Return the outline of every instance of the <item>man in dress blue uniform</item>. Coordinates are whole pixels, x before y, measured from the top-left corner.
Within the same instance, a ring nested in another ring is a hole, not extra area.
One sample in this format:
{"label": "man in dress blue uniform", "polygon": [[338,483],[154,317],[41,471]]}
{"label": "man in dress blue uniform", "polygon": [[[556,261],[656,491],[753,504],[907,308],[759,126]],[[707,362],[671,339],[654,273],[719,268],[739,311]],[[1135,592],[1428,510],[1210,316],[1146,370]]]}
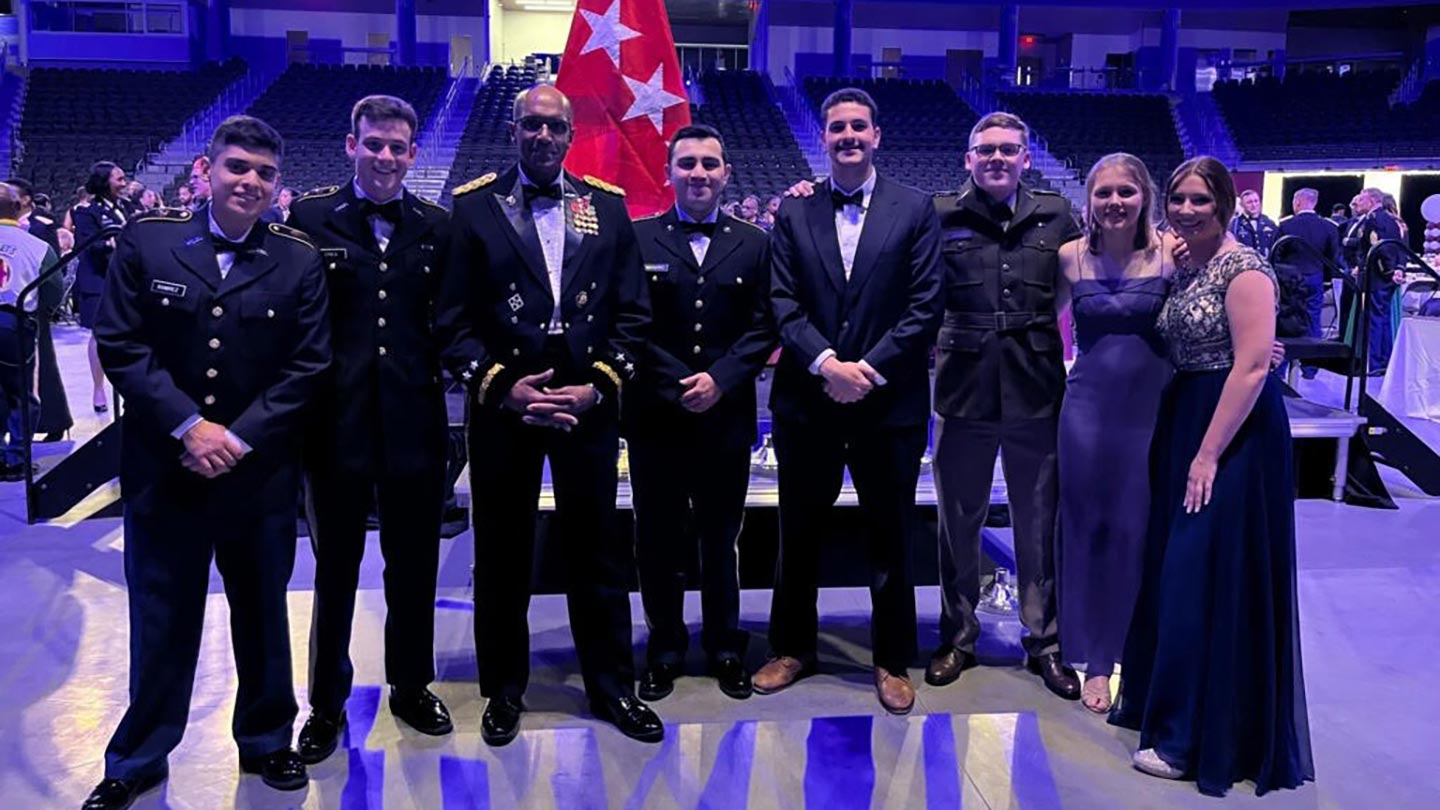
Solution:
{"label": "man in dress blue uniform", "polygon": [[232,726],[242,772],[257,773],[272,788],[295,791],[307,785],[306,768],[290,746],[297,708],[293,692],[286,593],[294,562],[300,467],[300,419],[330,358],[325,280],[316,246],[300,232],[279,224],[257,225],[278,177],[282,146],[279,134],[259,119],[235,115],[215,130],[205,164],[214,201],[200,212],[160,211],[125,228],[112,259],[96,329],[103,366],[125,401],[121,472],[130,627],[130,704],[105,753],[105,777],[83,805],[88,810],[122,808],[168,776],[167,757],[183,736],[200,647],[212,556],[225,583],[238,686]]}
{"label": "man in dress blue uniform", "polygon": [[1271,248],[1280,235],[1278,227],[1275,222],[1261,212],[1261,199],[1259,194],[1252,190],[1246,190],[1240,196],[1241,212],[1231,223],[1230,230],[1239,242],[1257,251],[1263,256],[1268,256]]}
{"label": "man in dress blue uniform", "polygon": [[309,695],[312,711],[298,739],[298,753],[310,765],[325,759],[336,749],[354,676],[349,650],[360,567],[366,544],[366,522],[372,503],[378,507],[380,548],[385,561],[385,668],[391,712],[411,727],[430,736],[449,733],[453,725],[443,702],[427,688],[434,679],[434,607],[446,464],[447,418],[440,380],[439,347],[431,325],[448,236],[448,212],[405,191],[403,180],[416,155],[417,115],[409,103],[391,96],[368,96],[354,106],[345,148],[356,169],[349,184],[314,191],[294,203],[289,224],[305,232],[319,246],[327,276],[334,361],[323,380],[306,434],[306,509],[316,561],[315,597],[311,634]]}
{"label": "man in dress blue uniform", "polygon": [[640,378],[624,410],[636,528],[640,584],[650,636],[638,694],[647,701],[670,695],[689,641],[683,615],[686,562],[694,558],[695,546],[686,541],[687,512],[699,539],[703,626],[701,642],[721,691],[737,700],[749,697],[753,689],[742,659],[748,636],[739,627],[738,543],[749,480],[749,453],[756,435],[755,381],[775,343],[769,304],[769,256],[767,236],[759,228],[717,210],[731,171],[720,133],[706,125],[682,127],[671,140],[667,170],[678,201],[668,212],[636,221],[636,234],[645,263],[653,315],[650,341],[640,367]]}
{"label": "man in dress blue uniform", "polygon": [[639,249],[620,189],[593,178],[579,178],[562,171],[573,122],[569,100],[551,85],[537,85],[516,96],[512,126],[520,161],[500,176],[489,174],[455,188],[450,250],[442,286],[439,326],[445,338],[443,360],[469,392],[468,434],[475,544],[475,629],[481,693],[489,699],[482,720],[482,737],[491,745],[507,745],[518,731],[529,674],[528,611],[537,507],[545,458],[549,457],[562,552],[568,571],[568,604],[576,649],[592,711],[633,738],[652,743],[663,739],[663,725],[635,695],[628,582],[634,563],[633,545],[617,531],[615,509],[620,410],[644,354],[650,309]]}
{"label": "man in dress blue uniform", "polygon": [[[1303,188],[1296,191],[1292,199],[1294,214],[1281,220],[1278,227],[1281,237],[1294,236],[1310,246],[1314,252],[1298,249],[1289,255],[1289,261],[1301,271],[1305,284],[1306,296],[1305,305],[1309,318],[1309,337],[1320,338],[1326,279],[1326,258],[1337,267],[1343,267],[1344,258],[1341,253],[1339,233],[1332,222],[1321,217],[1315,210],[1319,195],[1317,189]],[[1302,373],[1309,380],[1317,373],[1314,367],[1306,366]]]}
{"label": "man in dress blue uniform", "polygon": [[944,319],[937,340],[935,387],[935,474],[939,512],[942,609],[940,643],[926,670],[926,682],[939,687],[953,682],[975,663],[974,647],[980,628],[974,612],[979,593],[981,532],[987,516],[997,450],[1001,455],[1009,496],[1027,664],[1054,694],[1071,701],[1080,698],[1080,683],[1060,657],[1055,589],[1055,536],[1058,499],[1058,418],[1065,387],[1065,371],[1055,309],[1060,277],[1058,246],[1080,235],[1068,202],[1057,193],[1028,188],[1020,179],[1029,164],[1027,125],[1007,112],[983,116],[970,133],[965,162],[972,176],[959,191],[935,196],[943,233],[945,273]]}
{"label": "man in dress blue uniform", "polygon": [[[1393,333],[1391,323],[1391,305],[1397,286],[1403,282],[1403,258],[1392,249],[1386,248],[1379,251],[1377,265],[1370,274],[1367,313],[1355,322],[1356,336],[1361,328],[1369,329],[1367,368],[1371,377],[1385,374],[1393,347]],[[1346,262],[1356,280],[1372,249],[1383,241],[1401,238],[1398,222],[1383,209],[1383,191],[1368,187],[1353,199],[1352,208],[1356,215],[1347,228],[1342,244]],[[1348,314],[1352,295],[1345,295],[1342,304]]]}
{"label": "man in dress blue uniform", "polygon": [[772,388],[773,438],[779,461],[780,547],[769,634],[773,657],[753,677],[755,691],[767,694],[786,688],[817,667],[818,577],[826,514],[840,494],[845,467],[849,466],[869,544],[874,682],[879,701],[888,712],[902,714],[911,711],[915,696],[907,671],[918,647],[910,542],[916,529],[915,491],[926,441],[930,398],[928,363],[941,305],[938,223],[930,195],[877,175],[872,160],[881,139],[875,102],[863,91],[849,87],[832,93],[821,106],[832,173],[812,197],[783,201],[772,234],[772,304],[783,349]]}

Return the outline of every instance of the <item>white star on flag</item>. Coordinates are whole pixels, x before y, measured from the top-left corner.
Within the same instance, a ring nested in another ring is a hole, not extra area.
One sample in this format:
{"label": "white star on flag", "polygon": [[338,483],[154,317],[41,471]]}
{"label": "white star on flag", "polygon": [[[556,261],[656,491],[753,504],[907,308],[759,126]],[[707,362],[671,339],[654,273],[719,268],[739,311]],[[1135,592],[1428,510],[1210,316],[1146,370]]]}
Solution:
{"label": "white star on flag", "polygon": [[603,15],[584,9],[579,10],[591,28],[591,36],[581,51],[582,55],[597,50],[604,49],[618,70],[620,59],[620,42],[640,37],[640,33],[626,26],[619,20],[621,0],[615,0]]}
{"label": "white star on flag", "polygon": [[648,117],[658,133],[663,135],[664,113],[667,108],[686,103],[686,98],[669,93],[664,88],[664,66],[662,62],[647,82],[641,82],[627,75],[622,77],[635,96],[634,102],[621,121],[626,121],[643,116]]}

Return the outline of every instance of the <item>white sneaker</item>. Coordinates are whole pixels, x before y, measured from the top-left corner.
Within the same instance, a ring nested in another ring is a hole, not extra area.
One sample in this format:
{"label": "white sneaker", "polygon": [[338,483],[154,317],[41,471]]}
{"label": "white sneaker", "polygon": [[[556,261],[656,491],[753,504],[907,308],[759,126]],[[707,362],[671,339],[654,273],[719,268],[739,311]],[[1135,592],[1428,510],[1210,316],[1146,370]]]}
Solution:
{"label": "white sneaker", "polygon": [[1132,757],[1132,764],[1138,770],[1155,777],[1174,780],[1183,777],[1183,770],[1172,765],[1161,758],[1153,748],[1137,751]]}

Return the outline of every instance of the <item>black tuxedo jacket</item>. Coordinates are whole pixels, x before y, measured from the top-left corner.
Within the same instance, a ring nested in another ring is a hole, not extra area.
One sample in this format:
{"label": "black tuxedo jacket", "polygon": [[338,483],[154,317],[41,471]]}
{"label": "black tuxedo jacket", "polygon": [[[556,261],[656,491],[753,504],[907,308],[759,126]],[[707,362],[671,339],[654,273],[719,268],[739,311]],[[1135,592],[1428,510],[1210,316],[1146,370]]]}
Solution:
{"label": "black tuxedo jacket", "polygon": [[295,200],[289,224],[309,235],[319,248],[329,291],[333,359],[312,409],[306,436],[308,464],[356,473],[405,475],[445,465],[446,416],[434,319],[448,238],[449,212],[406,191],[401,202],[402,217],[382,253],[352,182],[318,190]]}
{"label": "black tuxedo jacket", "polygon": [[[698,431],[721,442],[754,444],[757,412],[754,382],[774,348],[776,341],[770,309],[770,261],[768,237],[760,228],[722,213],[718,218],[702,265],[698,264],[674,207],[665,213],[636,221],[635,230],[644,263],[653,315],[650,337],[635,390],[626,407],[624,428],[627,435],[675,435],[676,431]],[[685,389],[678,381],[700,372],[708,372],[722,392],[720,400],[703,414],[692,414],[679,404]]]}
{"label": "black tuxedo jacket", "polygon": [[[772,231],[772,305],[783,349],[772,389],[771,408],[776,420],[858,427],[925,424],[930,414],[929,353],[936,334],[942,304],[938,217],[929,194],[877,177],[849,280],[845,278],[828,181],[819,185],[812,197],[784,200]],[[858,403],[840,405],[824,394],[822,377],[809,373],[809,366],[825,349],[833,349],[840,361],[865,361],[887,380]]]}

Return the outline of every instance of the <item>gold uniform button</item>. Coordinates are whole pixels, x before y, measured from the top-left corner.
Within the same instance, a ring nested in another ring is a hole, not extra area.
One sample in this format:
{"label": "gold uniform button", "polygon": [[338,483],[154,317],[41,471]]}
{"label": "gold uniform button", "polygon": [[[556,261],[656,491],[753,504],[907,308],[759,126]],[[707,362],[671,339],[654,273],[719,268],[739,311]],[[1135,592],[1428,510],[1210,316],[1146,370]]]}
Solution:
{"label": "gold uniform button", "polygon": [[388,352],[386,346],[379,346],[378,349],[378,354],[382,357],[387,356]]}
{"label": "gold uniform button", "polygon": [[212,312],[212,316],[218,318],[223,316],[224,312],[223,308],[219,306],[215,306],[211,311]]}
{"label": "gold uniform button", "polygon": [[382,261],[378,263],[378,268],[380,272],[385,272],[388,270],[388,266],[386,262]]}
{"label": "gold uniform button", "polygon": [[386,326],[388,321],[383,317],[379,317],[377,320],[377,326],[382,328]]}
{"label": "gold uniform button", "polygon": [[518,323],[518,316],[511,316],[510,321],[513,325]]}
{"label": "gold uniform button", "polygon": [[594,318],[593,314],[587,314],[586,319],[587,322],[593,322]]}
{"label": "gold uniform button", "polygon": [[697,299],[694,303],[694,307],[698,310],[703,308],[703,300]]}
{"label": "gold uniform button", "polygon": [[327,266],[331,270],[336,270],[337,268],[337,264],[333,262],[332,262]]}
{"label": "gold uniform button", "polygon": [[167,297],[161,299],[161,306],[170,306],[170,299]]}
{"label": "gold uniform button", "polygon": [[221,346],[221,341],[217,338],[213,338],[208,341],[208,346],[213,350],[218,350]]}
{"label": "gold uniform button", "polygon": [[509,290],[514,292],[517,288],[517,284],[513,282],[509,284]]}
{"label": "gold uniform button", "polygon": [[513,350],[512,348],[512,356],[518,356],[520,355],[520,351],[518,348],[514,348]]}
{"label": "gold uniform button", "polygon": [[273,319],[275,316],[275,311],[272,309],[267,309],[266,314],[267,318]]}
{"label": "gold uniform button", "polygon": [[424,274],[428,274],[431,272],[431,268],[428,266],[423,266],[422,270]]}
{"label": "gold uniform button", "polygon": [[700,284],[704,284],[705,282],[705,277],[700,275],[697,279],[697,283]]}
{"label": "gold uniform button", "polygon": [[586,350],[587,355],[589,354],[593,354],[593,347],[587,345]]}
{"label": "gold uniform button", "polygon": [[1002,295],[1005,297],[1011,297],[1012,293],[1011,289],[1007,288],[1002,290]]}
{"label": "gold uniform button", "polygon": [[218,375],[218,369],[211,368],[206,370],[206,377],[210,379],[215,379]]}
{"label": "gold uniform button", "polygon": [[703,331],[703,325],[700,323],[695,323],[694,326],[694,331],[698,333],[699,332]]}
{"label": "gold uniform button", "polygon": [[385,300],[388,296],[387,292],[383,289],[378,291],[378,298],[381,300]]}
{"label": "gold uniform button", "polygon": [[702,351],[702,347],[698,345],[695,345],[692,350],[692,354],[699,355]]}
{"label": "gold uniform button", "polygon": [[212,395],[206,395],[203,401],[205,405],[214,405],[217,399]]}

